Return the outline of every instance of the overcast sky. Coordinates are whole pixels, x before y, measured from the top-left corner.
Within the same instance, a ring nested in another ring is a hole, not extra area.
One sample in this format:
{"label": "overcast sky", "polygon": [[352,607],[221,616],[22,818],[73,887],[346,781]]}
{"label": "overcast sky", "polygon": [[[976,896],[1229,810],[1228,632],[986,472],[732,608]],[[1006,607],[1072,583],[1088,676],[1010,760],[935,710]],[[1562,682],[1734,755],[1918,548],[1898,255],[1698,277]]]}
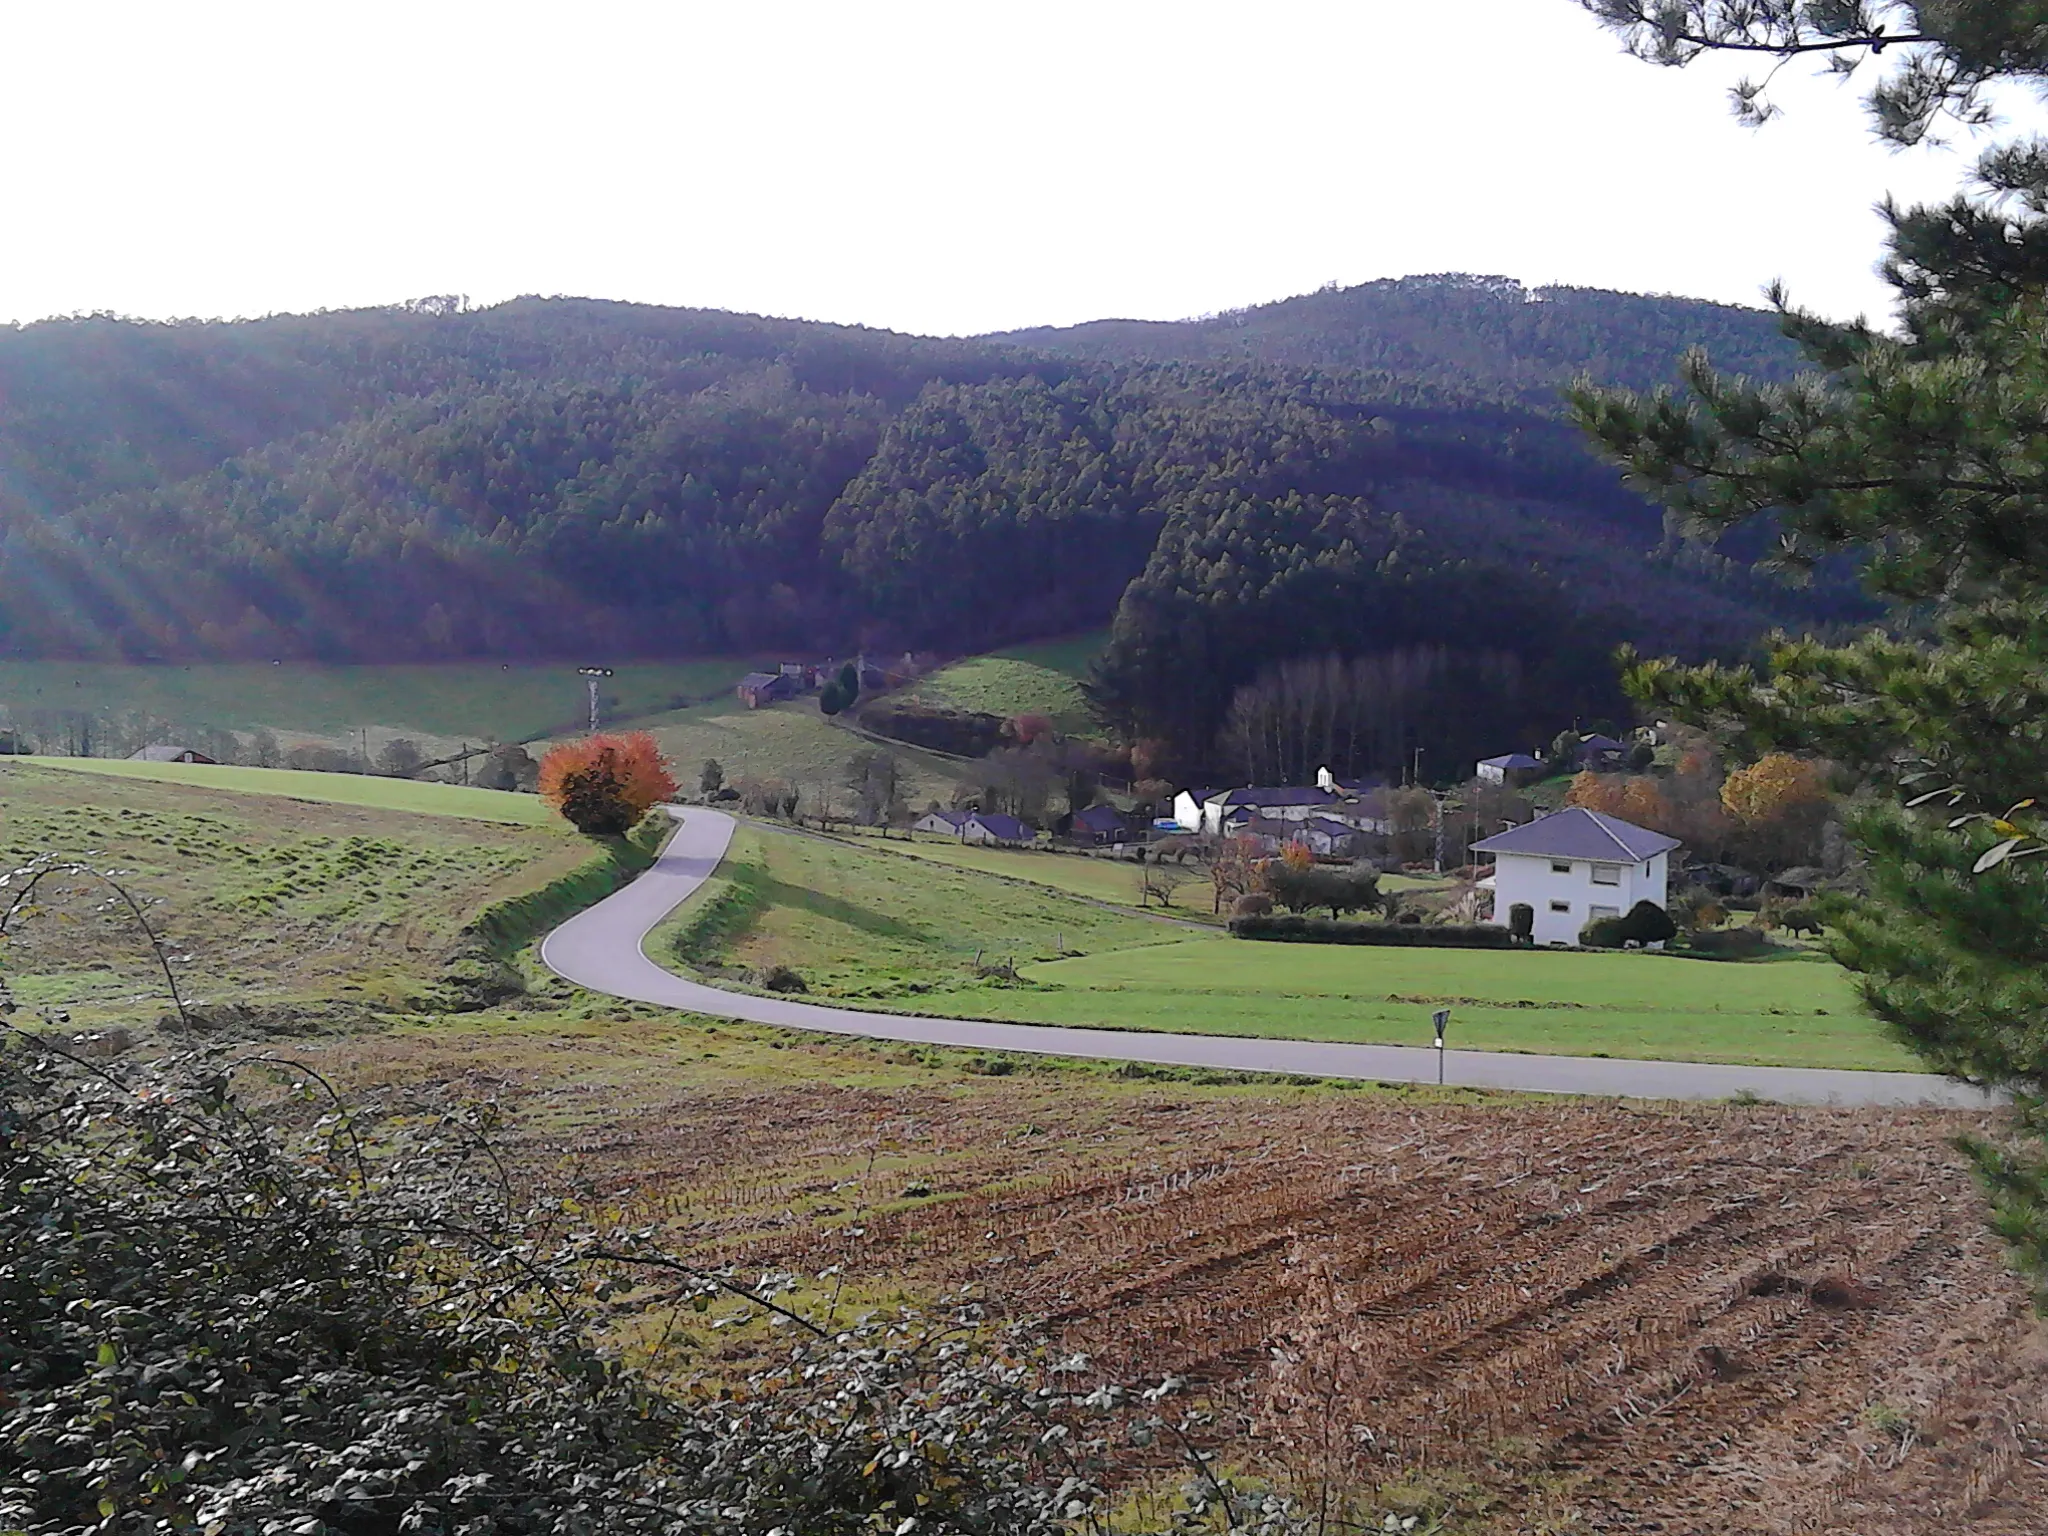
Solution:
{"label": "overcast sky", "polygon": [[593,295],[957,334],[1116,315],[1174,319],[1370,278],[1453,270],[1753,303],[1776,276],[1802,301],[1839,316],[1884,311],[1877,198],[1940,196],[1956,186],[1966,159],[1953,151],[1894,155],[1871,142],[1856,92],[1785,72],[1787,119],[1758,132],[1730,120],[1725,92],[1734,70],[1663,71],[1631,61],[1569,0],[1274,0],[1253,4],[952,1],[472,4],[459,0],[146,4],[47,0],[0,9],[0,153],[5,165],[0,320],[104,309],[145,316],[246,315],[461,293],[484,303],[527,292]]}

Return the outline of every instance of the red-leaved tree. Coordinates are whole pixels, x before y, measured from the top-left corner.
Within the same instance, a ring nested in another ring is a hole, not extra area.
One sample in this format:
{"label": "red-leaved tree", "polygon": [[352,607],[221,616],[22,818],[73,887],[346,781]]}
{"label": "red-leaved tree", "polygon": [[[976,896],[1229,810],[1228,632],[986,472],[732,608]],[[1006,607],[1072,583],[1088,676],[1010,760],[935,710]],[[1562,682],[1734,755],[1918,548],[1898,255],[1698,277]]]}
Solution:
{"label": "red-leaved tree", "polygon": [[541,761],[538,784],[540,795],[580,831],[592,835],[619,835],[631,829],[650,808],[675,796],[678,788],[669,765],[651,736],[642,731],[622,735],[598,734],[552,747]]}

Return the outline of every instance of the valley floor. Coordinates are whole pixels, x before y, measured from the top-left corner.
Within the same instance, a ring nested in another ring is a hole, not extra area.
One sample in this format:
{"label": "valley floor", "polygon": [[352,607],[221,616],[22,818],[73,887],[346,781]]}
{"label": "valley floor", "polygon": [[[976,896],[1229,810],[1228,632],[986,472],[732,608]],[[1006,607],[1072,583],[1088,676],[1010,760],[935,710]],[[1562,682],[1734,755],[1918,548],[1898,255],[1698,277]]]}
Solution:
{"label": "valley floor", "polygon": [[[1368,1527],[1392,1512],[1448,1536],[1664,1531],[1669,1536],[2034,1534],[2048,1491],[2048,1349],[1952,1141],[1988,1117],[1944,1112],[1536,1101],[1505,1094],[1257,1081],[1215,1072],[1036,1060],[791,1034],[597,997],[530,969],[525,992],[464,1013],[417,1003],[476,911],[576,867],[586,847],[555,830],[14,765],[0,769],[0,823],[14,861],[46,849],[93,850],[121,867],[211,998],[297,999],[290,1044],[367,1113],[414,1118],[490,1103],[519,1176],[632,1212],[697,1260],[810,1275],[792,1300],[822,1319],[972,1289],[1000,1319],[1033,1320],[1104,1380],[1182,1374],[1216,1415],[1206,1448],[1221,1462],[1301,1492],[1335,1479]],[[1239,950],[1292,970],[1296,993],[1352,1008],[1366,990],[1458,996],[1456,1018],[1551,992],[1582,956],[1354,983],[1315,969],[1338,958],[1202,935],[1025,882],[817,838],[757,832],[670,934],[718,967],[785,957],[826,990],[1028,997],[1049,988],[974,980],[975,943],[1109,996],[1161,995],[1158,968],[1188,963],[1217,1007],[1271,990],[1219,969]],[[137,1022],[140,1050],[159,1048],[146,1022],[161,1008],[131,938],[85,908],[40,916],[0,953],[9,982],[42,989],[14,1018],[33,1027],[42,1004]],[[707,1315],[615,1312],[622,1342],[670,1326],[707,1382],[728,1377],[775,1341],[717,1307]],[[1709,968],[1760,1029],[1772,1006],[1834,1007],[1829,970],[1791,961]],[[1598,1002],[1621,1014],[1677,962],[1610,956]],[[1145,1487],[1165,1464],[1133,1450],[1125,1472]]]}
{"label": "valley floor", "polygon": [[1736,964],[1649,954],[1401,949],[1250,942],[1190,931],[1190,924],[1124,908],[1115,898],[1134,889],[1130,866],[1063,855],[818,837],[753,826],[741,830],[708,898],[685,909],[648,950],[732,982],[792,967],[820,1000],[998,1021],[1427,1046],[1433,1009],[1450,1006],[1454,1045],[1477,1050],[1764,1065],[1913,1071],[1919,1062],[1862,1012],[1846,973],[1815,954]]}

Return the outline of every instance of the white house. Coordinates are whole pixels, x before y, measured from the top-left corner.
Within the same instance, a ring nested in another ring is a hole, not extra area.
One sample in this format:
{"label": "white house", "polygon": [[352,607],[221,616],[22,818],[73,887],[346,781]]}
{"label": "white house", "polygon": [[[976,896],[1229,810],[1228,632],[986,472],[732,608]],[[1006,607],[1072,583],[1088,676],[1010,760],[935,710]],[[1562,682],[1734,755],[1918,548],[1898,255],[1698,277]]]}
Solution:
{"label": "white house", "polygon": [[1537,945],[1573,945],[1583,927],[1595,918],[1622,915],[1643,899],[1663,908],[1667,906],[1668,855],[1681,846],[1677,840],[1610,816],[1580,808],[1569,808],[1516,827],[1473,845],[1473,852],[1494,855],[1495,867],[1489,882],[1494,890],[1494,923],[1506,926],[1513,905],[1527,903],[1534,914],[1533,939]]}
{"label": "white house", "polygon": [[1184,789],[1176,795],[1173,804],[1173,820],[1181,828],[1189,832],[1200,833],[1206,829],[1203,808],[1212,791],[1205,789]]}

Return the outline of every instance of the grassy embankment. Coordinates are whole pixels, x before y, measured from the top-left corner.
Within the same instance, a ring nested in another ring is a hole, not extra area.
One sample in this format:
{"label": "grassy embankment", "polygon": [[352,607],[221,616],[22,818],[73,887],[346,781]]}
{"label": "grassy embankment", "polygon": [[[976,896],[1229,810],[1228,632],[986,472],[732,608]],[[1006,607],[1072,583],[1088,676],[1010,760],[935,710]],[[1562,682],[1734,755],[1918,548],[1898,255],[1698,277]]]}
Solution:
{"label": "grassy embankment", "polygon": [[[1203,936],[954,864],[927,860],[925,874],[909,879],[900,852],[772,832],[743,831],[719,876],[649,952],[690,963],[731,977],[788,964],[819,994],[875,1006],[1025,1022],[1423,1045],[1433,1007],[1452,1006],[1456,1043],[1474,1049],[1764,1064],[1908,1070],[1918,1063],[1860,1011],[1847,973],[1815,956],[1742,964],[1643,954],[1481,952],[1264,944]],[[976,977],[977,951],[984,961],[1016,958],[1019,983]]]}

